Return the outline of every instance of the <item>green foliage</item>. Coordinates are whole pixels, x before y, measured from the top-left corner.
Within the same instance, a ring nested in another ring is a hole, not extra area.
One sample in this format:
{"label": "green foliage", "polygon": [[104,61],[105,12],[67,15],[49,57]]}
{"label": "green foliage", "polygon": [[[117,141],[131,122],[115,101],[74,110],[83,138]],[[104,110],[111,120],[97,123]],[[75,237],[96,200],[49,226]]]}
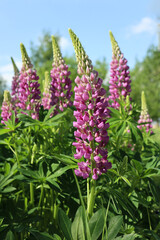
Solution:
{"label": "green foliage", "polygon": [[105,58],[103,58],[102,61],[98,60],[96,60],[94,68],[97,72],[98,70],[99,76],[100,78],[104,80],[105,80],[108,72],[108,65]]}
{"label": "green foliage", "polygon": [[[79,161],[73,157],[75,150],[72,144],[75,140],[73,124],[74,118],[73,113],[74,107],[67,109],[53,117],[54,106],[49,110],[40,109],[39,120],[32,119],[27,110],[22,114],[20,109],[17,115],[18,123],[14,112],[9,120],[0,125],[0,154],[1,158],[0,165],[0,239],[5,240],[73,240],[121,240],[148,239],[155,240],[159,239],[160,231],[160,136],[158,128],[153,134],[141,132],[137,127],[137,120],[139,116],[139,110],[134,102],[131,103],[128,97],[127,101],[119,100],[120,110],[110,108],[110,117],[107,121],[110,126],[108,130],[109,142],[106,147],[108,151],[108,161],[112,163],[112,168],[100,176],[98,180],[77,178],[74,171]],[[45,72],[52,61],[52,51],[49,33],[45,33],[39,46],[32,50],[32,59],[40,74]],[[97,68],[100,74],[103,79],[107,72],[107,65],[105,59],[101,62],[96,62]],[[74,57],[65,57],[66,62],[72,70],[72,77],[76,76],[77,68]],[[148,58],[152,57],[152,50]],[[158,81],[158,77],[152,81]]]}

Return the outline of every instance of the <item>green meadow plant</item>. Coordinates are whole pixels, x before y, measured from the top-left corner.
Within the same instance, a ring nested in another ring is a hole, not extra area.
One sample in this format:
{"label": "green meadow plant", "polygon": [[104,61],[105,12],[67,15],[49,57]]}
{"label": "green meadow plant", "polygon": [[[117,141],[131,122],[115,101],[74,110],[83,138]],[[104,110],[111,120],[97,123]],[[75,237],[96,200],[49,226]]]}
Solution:
{"label": "green meadow plant", "polygon": [[151,121],[143,92],[141,111],[130,98],[130,85],[129,68],[117,42],[110,31],[113,54],[111,65],[110,91],[108,95],[102,85],[103,81],[99,76],[76,34],[69,28],[69,32],[76,54],[78,68],[73,96],[74,100],[73,105],[70,99],[72,83],[69,77],[70,72],[62,57],[56,38],[52,37],[53,53],[53,63],[51,73],[45,72],[45,82],[38,77],[23,44],[21,44],[22,62],[22,67],[20,72],[13,59],[14,75],[12,83],[12,93],[4,91],[4,99],[1,110],[0,143],[0,239],[5,240],[124,240],[145,239],[158,240],[160,233],[160,148],[159,133],[154,133],[154,129],[150,130]]}

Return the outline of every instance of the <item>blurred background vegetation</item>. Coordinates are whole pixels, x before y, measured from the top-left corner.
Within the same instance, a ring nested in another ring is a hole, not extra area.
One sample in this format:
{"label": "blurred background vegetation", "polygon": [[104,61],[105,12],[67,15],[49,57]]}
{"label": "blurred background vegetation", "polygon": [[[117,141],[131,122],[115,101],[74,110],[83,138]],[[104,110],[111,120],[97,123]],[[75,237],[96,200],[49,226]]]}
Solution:
{"label": "blurred background vegetation", "polygon": [[[134,67],[130,71],[132,83],[132,89],[131,96],[133,101],[140,107],[141,91],[145,91],[149,113],[152,119],[158,124],[160,119],[160,52],[157,47],[152,45],[149,48],[143,61],[137,61]],[[35,45],[32,41],[30,47],[31,53],[30,57],[33,64],[40,78],[41,84],[43,83],[45,70],[50,72],[52,67],[53,57],[52,49],[51,36],[50,32],[44,31],[42,35],[39,39],[39,44]],[[104,56],[103,60],[97,59],[94,64],[94,69],[98,71],[100,76],[104,81],[104,86],[108,93],[109,71],[109,64]],[[71,72],[71,79],[73,83],[73,89],[74,87],[74,80],[77,75],[77,67],[76,60],[74,55],[70,56],[63,56]],[[0,105],[2,102],[3,96],[3,92],[6,87],[5,83],[5,79],[0,76]],[[60,39],[60,37],[57,33],[56,38],[58,42]]]}

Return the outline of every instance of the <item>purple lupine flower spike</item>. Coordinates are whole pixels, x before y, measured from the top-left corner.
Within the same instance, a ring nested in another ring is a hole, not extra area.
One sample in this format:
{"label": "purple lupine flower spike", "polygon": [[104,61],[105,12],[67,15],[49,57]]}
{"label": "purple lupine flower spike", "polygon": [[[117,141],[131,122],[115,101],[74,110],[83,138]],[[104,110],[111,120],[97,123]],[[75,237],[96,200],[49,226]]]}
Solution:
{"label": "purple lupine flower spike", "polygon": [[148,112],[146,101],[144,91],[142,91],[141,98],[141,112],[140,117],[138,121],[138,125],[137,127],[143,131],[143,130],[147,132],[148,133],[149,131],[152,135],[153,133],[152,129],[151,131],[152,127],[152,120],[149,115]]}
{"label": "purple lupine flower spike", "polygon": [[73,94],[71,91],[71,81],[69,77],[71,73],[68,69],[68,67],[65,63],[56,40],[54,36],[52,36],[53,56],[54,60],[52,65],[53,67],[51,71],[51,79],[52,77],[51,86],[51,95],[52,93],[51,100],[51,106],[56,105],[55,112],[55,114],[58,113],[58,108],[61,112],[62,111],[69,106],[70,106],[73,104],[71,100],[71,95]]}
{"label": "purple lupine flower spike", "polygon": [[12,102],[13,100],[15,107],[18,101],[19,91],[19,76],[20,74],[18,69],[12,57],[11,56],[12,65],[13,63],[14,75],[12,80],[12,84],[11,88],[12,92],[11,91],[12,100]]}
{"label": "purple lupine flower spike", "polygon": [[109,83],[110,84],[109,89],[110,94],[109,99],[110,99],[112,103],[111,106],[116,109],[119,109],[119,104],[117,100],[120,99],[126,100],[127,95],[130,95],[131,89],[131,83],[130,76],[129,67],[127,64],[127,60],[126,60],[121,52],[117,42],[116,41],[111,31],[110,32],[110,36],[112,47],[112,60],[110,66],[110,78],[111,76]]}
{"label": "purple lupine flower spike", "polygon": [[47,71],[46,70],[45,75],[44,88],[42,100],[42,104],[44,109],[50,109],[51,107],[51,94],[50,85],[50,81],[49,72]]}
{"label": "purple lupine flower spike", "polygon": [[40,85],[38,82],[39,78],[36,73],[36,70],[34,70],[25,48],[23,44],[21,42],[20,47],[21,47],[22,61],[22,70],[21,68],[19,79],[20,79],[19,90],[20,94],[19,95],[19,101],[18,105],[21,109],[30,111],[30,114],[33,119],[39,119],[40,97],[41,99],[40,92]]}
{"label": "purple lupine flower spike", "polygon": [[2,118],[1,123],[4,124],[6,123],[4,122],[9,120],[7,119],[10,119],[12,114],[13,106],[11,102],[11,98],[10,93],[8,90],[5,90],[4,93],[4,98],[1,109],[2,110],[1,115]]}
{"label": "purple lupine flower spike", "polygon": [[98,76],[98,72],[93,69],[92,63],[86,54],[78,38],[70,28],[69,30],[70,36],[72,40],[75,51],[78,64],[78,72],[79,76],[76,77],[75,82],[78,85],[74,87],[75,95],[75,99],[73,104],[77,110],[73,112],[77,121],[73,122],[73,126],[78,129],[74,133],[76,140],[73,144],[76,148],[76,154],[73,156],[77,159],[81,159],[83,156],[86,160],[85,162],[81,161],[78,165],[78,169],[74,170],[76,175],[84,178],[84,179],[89,177],[89,174],[91,174],[93,179],[97,180],[98,176],[105,172],[111,168],[111,163],[107,159],[107,153],[106,146],[108,142],[109,138],[107,132],[109,126],[106,122],[107,117],[109,116],[108,103],[106,96],[106,92],[104,88],[102,88],[102,80]]}

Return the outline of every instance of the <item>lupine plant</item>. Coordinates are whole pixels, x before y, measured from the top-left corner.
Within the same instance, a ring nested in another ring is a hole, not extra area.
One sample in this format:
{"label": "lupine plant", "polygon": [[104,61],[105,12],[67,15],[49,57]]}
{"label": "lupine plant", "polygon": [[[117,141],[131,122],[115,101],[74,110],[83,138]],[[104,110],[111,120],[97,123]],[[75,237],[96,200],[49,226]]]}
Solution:
{"label": "lupine plant", "polygon": [[[107,109],[108,103],[105,90],[102,86],[102,79],[98,78],[98,73],[93,68],[92,63],[85,52],[78,38],[70,28],[69,31],[75,50],[78,64],[78,72],[79,76],[75,79],[77,86],[74,87],[75,95],[74,106],[76,107],[76,111],[74,111],[74,115],[77,121],[72,123],[77,129],[74,133],[77,141],[72,144],[76,147],[76,154],[73,156],[77,159],[82,159],[83,156],[86,160],[85,163],[83,160],[78,163],[78,169],[75,170],[75,174],[86,179],[91,174],[92,178],[91,183],[91,188],[89,197],[88,208],[88,215],[92,216],[93,207],[95,195],[95,180],[97,180],[99,175],[106,172],[111,168],[111,163],[107,159],[107,153],[106,145],[109,139],[107,132],[109,126],[106,122],[108,115],[109,110]],[[88,183],[89,186],[89,180]]]}
{"label": "lupine plant", "polygon": [[71,97],[72,94],[71,89],[71,81],[69,77],[69,75],[72,73],[68,70],[68,66],[66,65],[61,53],[58,45],[54,36],[52,36],[53,56],[54,60],[52,65],[51,76],[52,79],[51,84],[51,106],[55,105],[56,106],[55,111],[56,114],[59,108],[60,111],[62,111],[69,106],[73,105],[72,104]]}
{"label": "lupine plant", "polygon": [[24,110],[29,110],[33,119],[38,119],[39,117],[39,113],[40,103],[39,101],[41,97],[40,94],[40,85],[38,82],[39,77],[37,76],[36,71],[37,70],[34,70],[25,48],[23,44],[21,42],[20,48],[21,46],[22,62],[22,67],[20,72],[19,81],[20,79],[19,88],[19,92],[20,92],[19,96],[19,100],[18,107]]}
{"label": "lupine plant", "polygon": [[53,50],[53,64],[50,77],[48,72],[44,73],[45,79],[42,90],[40,92],[39,79],[23,44],[21,44],[22,60],[22,68],[19,74],[15,63],[12,58],[15,73],[12,82],[12,97],[7,89],[4,93],[4,99],[1,110],[0,149],[0,239],[5,240],[127,240],[142,239],[159,240],[160,231],[160,134],[151,129],[151,119],[148,114],[144,93],[142,93],[142,103],[140,119],[138,107],[130,99],[130,85],[129,66],[111,32],[110,32],[113,54],[111,65],[110,90],[110,98],[102,86],[103,80],[99,78],[98,74],[75,33],[69,28],[69,33],[75,50],[78,67],[77,76],[75,80],[74,97],[73,106],[70,99],[71,95],[71,87],[70,72],[62,57],[59,46],[52,36]]}
{"label": "lupine plant", "polygon": [[45,79],[43,85],[43,94],[42,101],[42,105],[44,109],[50,109],[51,107],[51,96],[50,81],[49,72],[46,71],[45,74]]}
{"label": "lupine plant", "polygon": [[138,121],[138,125],[139,124],[137,127],[142,130],[148,133],[149,131],[152,135],[153,131],[151,130],[152,128],[152,120],[149,115],[146,102],[144,91],[142,91],[141,98],[141,112],[140,117]]}
{"label": "lupine plant", "polygon": [[127,61],[124,57],[124,56],[119,47],[111,31],[110,32],[110,36],[112,47],[112,60],[110,66],[110,75],[111,77],[109,83],[110,83],[109,88],[110,94],[109,98],[111,101],[112,102],[111,105],[113,108],[118,109],[120,105],[119,104],[118,100],[122,100],[121,99],[125,100],[128,95],[130,95],[131,89],[130,83],[131,83],[129,72],[129,66],[127,65]]}
{"label": "lupine plant", "polygon": [[11,118],[13,107],[11,100],[10,92],[7,90],[5,90],[4,93],[4,97],[1,109],[2,110],[1,115],[2,118],[1,123],[5,124],[5,120],[6,121]]}

